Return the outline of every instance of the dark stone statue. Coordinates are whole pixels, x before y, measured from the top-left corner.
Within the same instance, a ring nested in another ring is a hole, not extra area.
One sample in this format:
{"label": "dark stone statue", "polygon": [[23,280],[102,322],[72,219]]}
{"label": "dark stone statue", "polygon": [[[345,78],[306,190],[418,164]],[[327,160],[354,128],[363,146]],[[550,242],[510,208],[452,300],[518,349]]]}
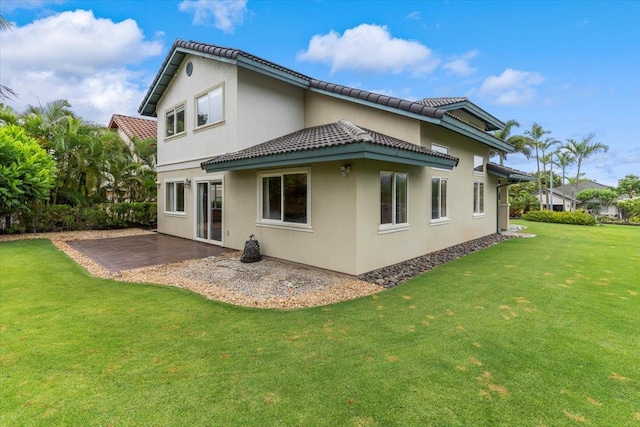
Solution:
{"label": "dark stone statue", "polygon": [[259,242],[253,239],[255,235],[251,234],[250,239],[245,242],[244,252],[241,258],[241,262],[246,263],[251,263],[259,261],[263,258],[260,254],[260,249]]}

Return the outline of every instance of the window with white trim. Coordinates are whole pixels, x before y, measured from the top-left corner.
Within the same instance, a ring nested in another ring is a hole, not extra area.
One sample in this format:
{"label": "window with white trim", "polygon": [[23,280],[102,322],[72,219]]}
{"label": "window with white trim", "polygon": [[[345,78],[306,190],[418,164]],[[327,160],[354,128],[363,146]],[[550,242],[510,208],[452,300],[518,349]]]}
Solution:
{"label": "window with white trim", "polygon": [[474,173],[479,174],[484,174],[485,172],[484,157],[482,156],[474,155],[474,170],[473,168]]}
{"label": "window with white trim", "polygon": [[474,215],[481,215],[485,213],[484,207],[485,191],[485,186],[484,182],[479,182],[475,181],[474,184],[474,198],[473,205],[474,203],[473,209]]}
{"label": "window with white trim", "polygon": [[[436,152],[439,153],[448,155],[449,153],[449,148],[445,146],[434,143],[432,143],[431,146],[431,150]],[[430,168],[433,170],[438,170],[447,171],[448,173],[449,170],[441,168],[435,167]]]}
{"label": "window with white trim", "polygon": [[265,223],[281,224],[293,224],[310,225],[310,218],[309,214],[310,209],[309,180],[309,173],[304,171],[300,172],[260,175],[260,188],[261,199],[260,220]]}
{"label": "window with white trim", "polygon": [[448,193],[447,189],[448,185],[448,179],[439,177],[432,177],[431,182],[431,220],[434,221],[444,220],[448,219]]}
{"label": "window with white trim", "polygon": [[219,86],[196,98],[196,128],[201,127],[220,122],[224,120],[223,95],[223,86]]}
{"label": "window with white trim", "polygon": [[184,122],[185,124],[185,107],[183,103],[167,111],[165,115],[165,136],[169,137],[177,135],[184,133],[185,129]]}
{"label": "window with white trim", "polygon": [[185,212],[185,189],[184,180],[177,181],[165,181],[165,212],[170,213],[179,213],[181,214]]}
{"label": "window with white trim", "polygon": [[380,225],[396,225],[408,223],[408,173],[384,172],[380,172]]}

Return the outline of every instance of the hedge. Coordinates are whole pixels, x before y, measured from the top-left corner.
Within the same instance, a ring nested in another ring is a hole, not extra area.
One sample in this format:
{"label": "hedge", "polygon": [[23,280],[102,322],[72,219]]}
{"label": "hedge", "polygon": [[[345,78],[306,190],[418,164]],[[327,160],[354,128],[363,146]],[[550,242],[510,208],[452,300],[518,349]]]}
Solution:
{"label": "hedge", "polygon": [[157,202],[141,202],[139,203],[112,203],[97,205],[93,207],[81,207],[65,205],[42,205],[27,212],[13,215],[11,219],[11,227],[7,230],[4,221],[0,222],[0,232],[10,234],[30,232],[63,231],[86,230],[113,229],[133,227],[153,227],[157,222]]}
{"label": "hedge", "polygon": [[595,217],[582,211],[560,212],[545,210],[539,210],[537,211],[531,211],[523,215],[522,218],[529,221],[581,225],[586,225],[593,226],[597,224]]}

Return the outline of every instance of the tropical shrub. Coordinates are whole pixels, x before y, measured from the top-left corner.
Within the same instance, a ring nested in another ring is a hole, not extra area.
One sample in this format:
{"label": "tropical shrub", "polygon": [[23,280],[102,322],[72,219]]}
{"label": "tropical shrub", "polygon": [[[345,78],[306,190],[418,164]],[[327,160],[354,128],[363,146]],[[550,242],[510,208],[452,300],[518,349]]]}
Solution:
{"label": "tropical shrub", "polygon": [[597,224],[595,217],[582,211],[560,212],[544,210],[540,211],[531,211],[523,215],[523,219],[531,221],[542,222],[567,224],[580,225],[588,225],[592,226]]}
{"label": "tropical shrub", "polygon": [[41,148],[37,140],[27,135],[23,129],[15,125],[0,126],[0,215],[4,215],[4,221],[7,228],[11,228],[11,218],[15,215],[30,210],[33,204],[47,199],[55,177],[55,162],[45,150]]}
{"label": "tropical shrub", "polygon": [[622,200],[617,202],[618,207],[622,217],[625,220],[633,222],[640,222],[640,198],[633,198],[635,199]]}
{"label": "tropical shrub", "polygon": [[30,232],[63,231],[106,229],[114,229],[138,226],[149,227],[154,226],[157,221],[157,202],[141,202],[139,203],[125,203],[103,204],[90,207],[63,205],[39,205],[29,211],[25,211],[12,217],[12,223],[10,227],[5,226],[2,231],[9,234]]}

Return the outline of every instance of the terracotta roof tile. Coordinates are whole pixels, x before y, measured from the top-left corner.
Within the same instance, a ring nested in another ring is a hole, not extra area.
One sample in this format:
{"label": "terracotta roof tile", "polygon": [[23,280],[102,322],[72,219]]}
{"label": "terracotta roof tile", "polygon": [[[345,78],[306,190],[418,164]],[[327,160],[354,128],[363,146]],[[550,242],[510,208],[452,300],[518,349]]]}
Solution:
{"label": "terracotta roof tile", "polygon": [[143,118],[139,118],[116,114],[113,114],[108,127],[112,129],[120,128],[130,139],[136,138],[142,140],[150,138],[157,138],[157,121]]}
{"label": "terracotta roof tile", "polygon": [[445,159],[457,161],[455,157],[433,151],[424,147],[386,135],[356,126],[344,119],[334,123],[308,128],[235,152],[221,155],[202,164],[207,165],[279,154],[351,144],[361,142],[365,142],[417,153],[426,154]]}

